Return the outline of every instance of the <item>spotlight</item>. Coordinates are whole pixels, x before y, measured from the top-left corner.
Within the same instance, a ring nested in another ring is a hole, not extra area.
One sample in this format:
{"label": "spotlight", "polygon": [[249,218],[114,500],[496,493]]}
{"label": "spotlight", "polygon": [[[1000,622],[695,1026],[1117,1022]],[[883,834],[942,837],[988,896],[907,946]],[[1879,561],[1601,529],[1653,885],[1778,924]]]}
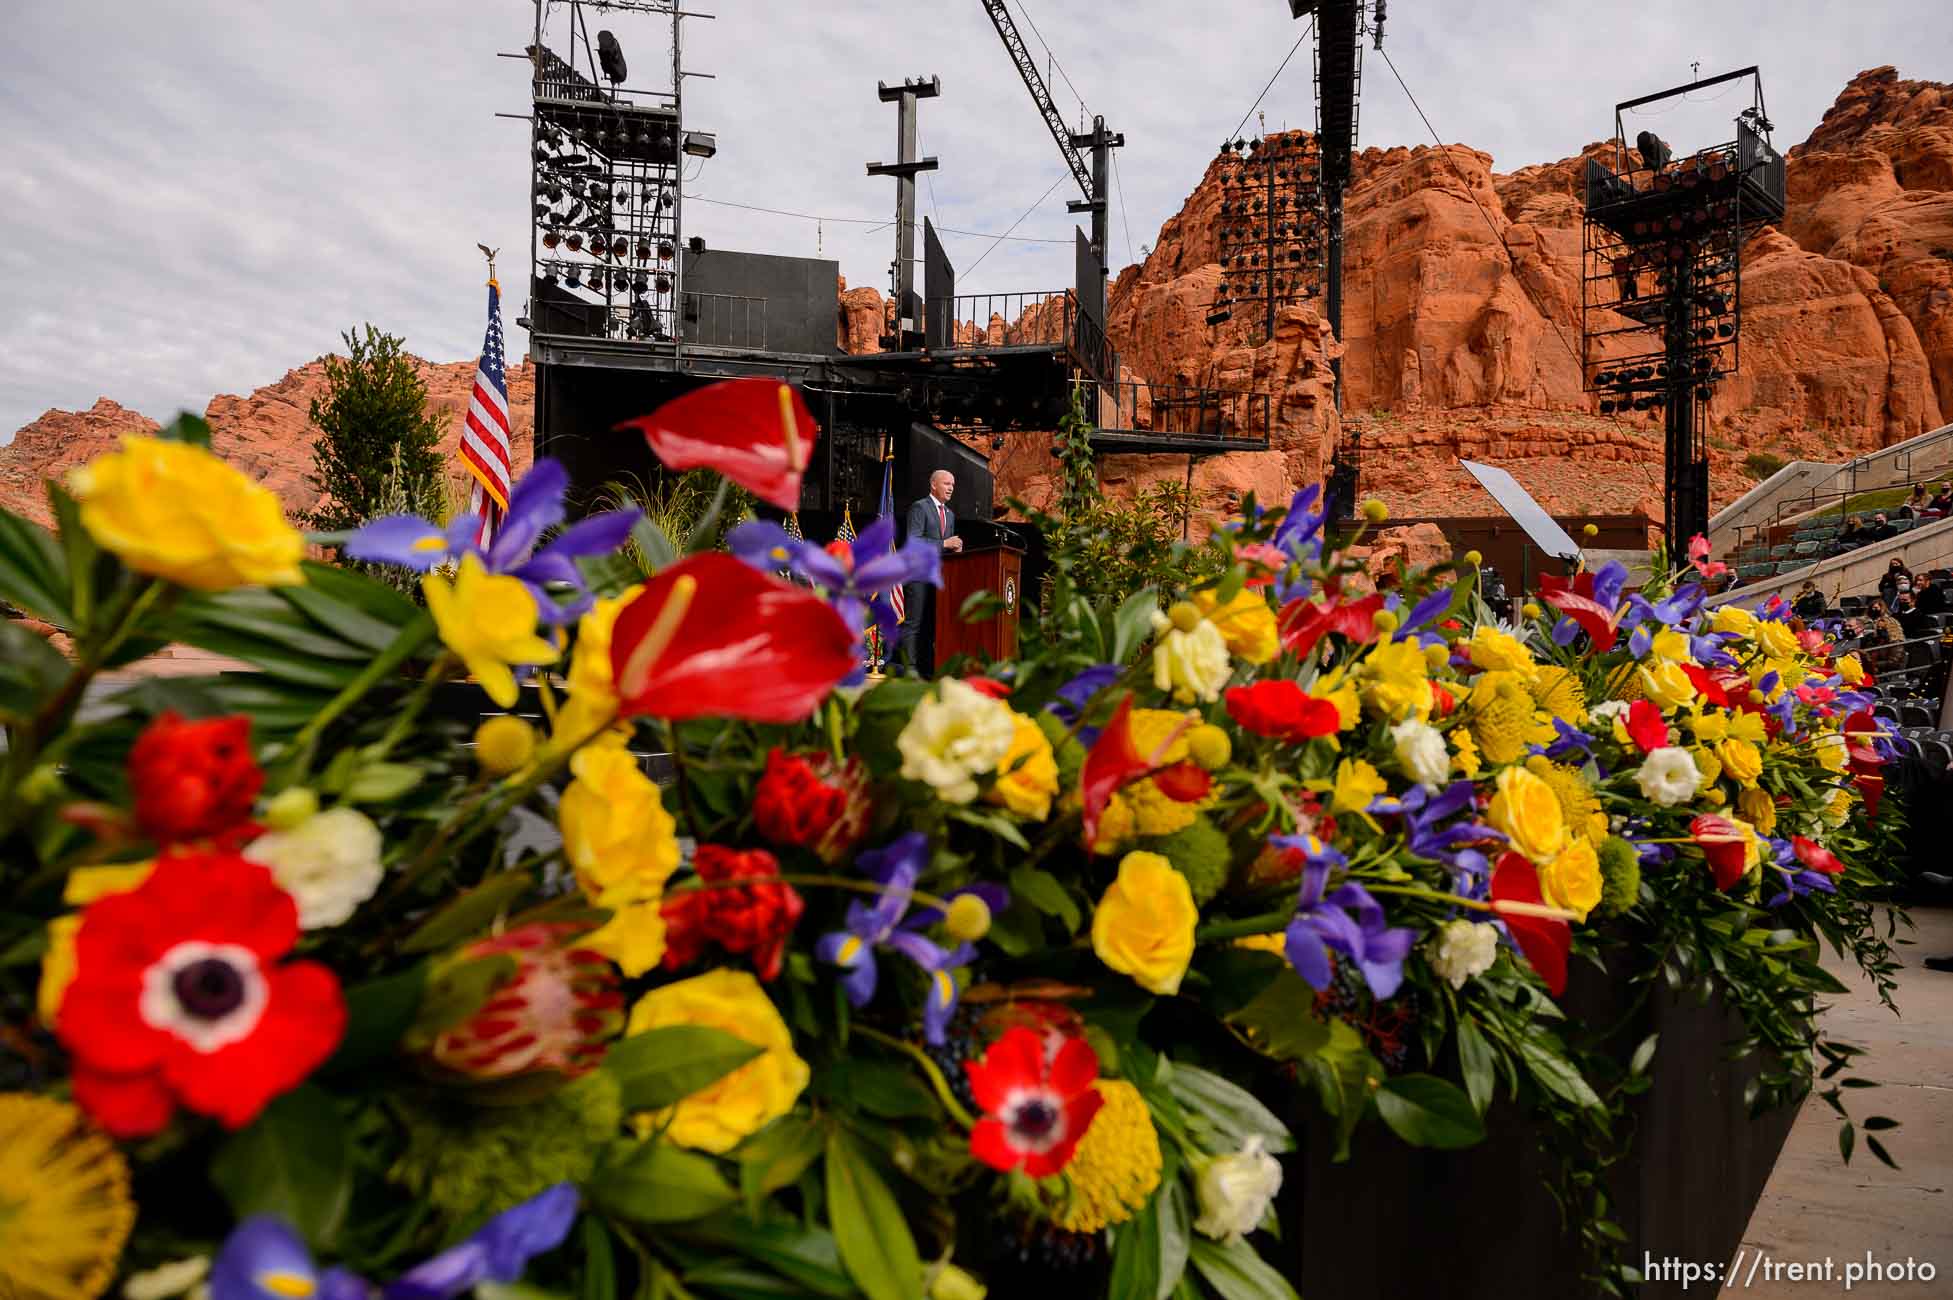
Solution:
{"label": "spotlight", "polygon": [[603,76],[612,83],[613,88],[627,78],[627,64],[620,44],[612,32],[601,29],[598,34],[599,60]]}
{"label": "spotlight", "polygon": [[565,241],[570,252],[578,252],[582,250],[584,241],[581,233],[573,230]]}
{"label": "spotlight", "polygon": [[706,251],[706,243],[702,237],[694,235],[688,239],[687,243],[690,251],[695,255],[702,254]]}
{"label": "spotlight", "polygon": [[552,227],[544,233],[541,241],[544,247],[552,250],[556,248],[561,241],[561,237],[558,231]]}
{"label": "spotlight", "polygon": [[712,158],[716,153],[716,137],[713,133],[692,131],[687,131],[684,137],[683,152],[690,156],[706,159]]}
{"label": "spotlight", "polygon": [[580,287],[580,282],[578,269],[572,265],[568,270],[565,283],[568,288],[575,289]]}

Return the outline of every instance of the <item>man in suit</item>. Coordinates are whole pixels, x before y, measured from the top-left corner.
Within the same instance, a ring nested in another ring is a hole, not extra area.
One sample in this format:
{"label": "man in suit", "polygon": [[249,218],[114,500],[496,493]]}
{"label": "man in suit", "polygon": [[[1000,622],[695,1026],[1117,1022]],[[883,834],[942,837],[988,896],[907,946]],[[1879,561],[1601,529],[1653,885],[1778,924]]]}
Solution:
{"label": "man in suit", "polygon": [[[919,676],[928,677],[934,672],[935,588],[927,583],[910,583],[904,587],[905,613],[898,649],[898,659]],[[955,489],[955,476],[944,468],[931,474],[929,495],[913,503],[907,512],[905,536],[909,539],[923,538],[938,543],[945,552],[954,553],[963,550],[963,539],[955,535],[956,515],[947,507]]]}

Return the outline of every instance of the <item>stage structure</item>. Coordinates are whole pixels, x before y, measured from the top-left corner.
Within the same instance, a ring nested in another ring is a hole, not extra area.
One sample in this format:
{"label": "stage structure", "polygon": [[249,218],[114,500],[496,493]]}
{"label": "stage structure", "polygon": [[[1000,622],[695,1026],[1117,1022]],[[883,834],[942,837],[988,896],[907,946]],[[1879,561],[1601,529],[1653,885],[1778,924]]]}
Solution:
{"label": "stage structure", "polygon": [[[1598,394],[1601,414],[1660,414],[1665,428],[1665,533],[1671,554],[1709,526],[1707,411],[1717,381],[1738,368],[1741,318],[1740,272],[1743,245],[1760,225],[1780,221],[1786,211],[1784,158],[1772,148],[1759,69],[1752,66],[1617,104],[1612,167],[1590,158],[1585,169],[1582,296],[1583,371],[1587,389]],[[1748,78],[1753,82],[1753,102],[1735,118],[1733,139],[1676,159],[1668,142],[1641,130],[1629,149],[1622,114],[1698,90]]]}

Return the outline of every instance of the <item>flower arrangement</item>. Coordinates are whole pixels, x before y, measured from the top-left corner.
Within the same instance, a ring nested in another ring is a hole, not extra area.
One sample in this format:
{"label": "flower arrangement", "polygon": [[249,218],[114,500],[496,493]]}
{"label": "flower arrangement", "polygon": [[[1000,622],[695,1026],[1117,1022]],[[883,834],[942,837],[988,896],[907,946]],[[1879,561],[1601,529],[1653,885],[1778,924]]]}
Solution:
{"label": "flower arrangement", "polygon": [[[1872,916],[1893,820],[1862,670],[1781,607],[1711,609],[1687,573],[1629,592],[1617,566],[1546,582],[1518,625],[1496,624],[1477,600],[1475,558],[1405,574],[1382,593],[1327,539],[1316,490],[1242,516],[1181,556],[1187,587],[1093,600],[1059,561],[1028,655],[938,680],[861,682],[866,634],[887,627],[891,586],[937,578],[937,556],[878,529],[826,550],[750,522],[717,553],[668,537],[629,510],[564,525],[564,472],[544,460],[517,487],[494,543],[406,515],[326,538],[354,558],[421,572],[424,608],[377,580],[302,558],[304,541],[188,421],[48,486],[55,530],[0,514],[0,596],[68,632],[72,658],[9,626],[1,675],[0,912],[0,1290],[8,1294],[254,1297],[449,1297],[492,1282],[580,1296],[802,1294],[967,1300],[1032,1279],[1105,1295],[1292,1296],[1271,1250],[1294,1094],[1310,1094],[1342,1144],[1368,1120],[1419,1146],[1472,1145],[1502,1084],[1581,1150],[1606,1152],[1655,1047],[1615,1070],[1554,1003],[1577,976],[1712,990],[1744,1016],[1764,1107],[1822,1086],[1838,1111],[1855,1050],[1821,1035],[1819,940],[1846,950],[1889,993],[1889,955]],[[793,504],[819,432],[791,388],[747,380],[703,389],[635,425],[668,466],[710,467],[765,502]],[[175,641],[234,656],[255,672],[114,682],[104,677]],[[430,704],[464,675],[494,717],[461,727]],[[1576,1198],[1568,1211],[1598,1248],[1609,1239],[1602,1206]],[[628,542],[650,575],[611,558]]]}

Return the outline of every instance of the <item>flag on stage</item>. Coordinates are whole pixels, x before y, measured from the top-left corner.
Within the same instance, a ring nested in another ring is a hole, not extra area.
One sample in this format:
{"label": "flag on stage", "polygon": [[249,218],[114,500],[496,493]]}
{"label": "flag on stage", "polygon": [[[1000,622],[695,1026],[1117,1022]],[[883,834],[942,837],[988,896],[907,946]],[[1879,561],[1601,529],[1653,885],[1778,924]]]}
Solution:
{"label": "flag on stage", "polygon": [[[893,494],[893,456],[891,452],[884,459],[884,473],[881,497],[878,509],[878,518],[893,518],[895,509]],[[902,585],[896,584],[888,594],[898,627],[905,618],[906,608],[905,594]],[[892,552],[896,547],[896,540],[892,532],[890,543]]]}
{"label": "flag on stage", "polygon": [[486,548],[502,512],[507,509],[512,479],[510,429],[504,355],[504,341],[499,309],[499,285],[492,277],[488,283],[487,327],[460,442],[460,456],[473,480],[468,511],[479,519],[476,542]]}

